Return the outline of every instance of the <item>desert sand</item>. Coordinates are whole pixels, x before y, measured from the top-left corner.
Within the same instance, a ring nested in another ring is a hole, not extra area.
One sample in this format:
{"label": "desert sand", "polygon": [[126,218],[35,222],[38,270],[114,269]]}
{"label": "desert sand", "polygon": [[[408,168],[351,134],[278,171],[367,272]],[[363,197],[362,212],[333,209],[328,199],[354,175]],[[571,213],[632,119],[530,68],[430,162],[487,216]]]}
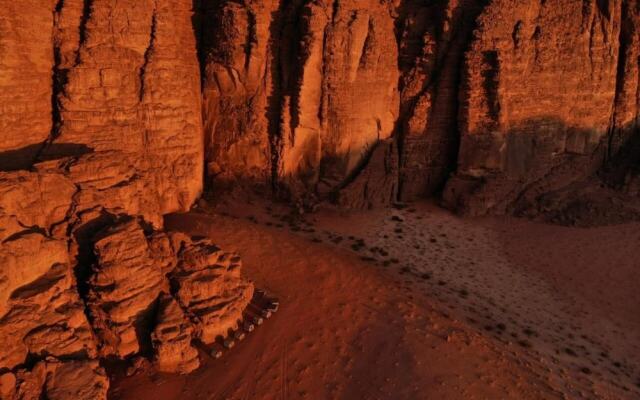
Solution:
{"label": "desert sand", "polygon": [[400,207],[350,213],[328,208],[301,217],[275,204],[232,202],[166,218],[167,229],[205,236],[243,257],[245,275],[282,302],[280,311],[236,347],[217,360],[204,356],[203,366],[189,376],[165,375],[146,368],[132,377],[116,379],[109,394],[115,399],[464,399],[631,399],[640,397],[640,297],[636,289],[640,280],[639,260],[640,223],[590,229],[558,227],[512,218],[462,219],[427,202]]}

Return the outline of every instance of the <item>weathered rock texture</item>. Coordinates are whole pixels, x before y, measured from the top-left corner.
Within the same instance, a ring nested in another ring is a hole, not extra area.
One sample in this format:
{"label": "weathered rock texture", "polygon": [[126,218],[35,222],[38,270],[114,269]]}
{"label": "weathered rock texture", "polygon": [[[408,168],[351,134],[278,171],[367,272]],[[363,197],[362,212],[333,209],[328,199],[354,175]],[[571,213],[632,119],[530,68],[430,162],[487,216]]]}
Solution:
{"label": "weathered rock texture", "polygon": [[634,131],[638,113],[638,85],[637,32],[638,10],[635,2],[609,1],[518,2],[494,1],[483,10],[465,58],[460,96],[459,130],[461,137],[457,177],[449,183],[446,198],[464,211],[475,214],[488,212],[503,213],[530,207],[539,195],[556,189],[594,173],[598,169],[609,151],[615,152],[622,132]]}
{"label": "weathered rock texture", "polygon": [[162,295],[159,300],[157,318],[157,323],[152,334],[152,338],[157,360],[157,367],[159,371],[170,372],[188,373],[198,368],[200,364],[197,350],[192,346],[193,334],[194,329],[184,312],[176,300],[172,297],[168,295]]}
{"label": "weathered rock texture", "polygon": [[393,132],[399,105],[397,58],[397,46],[394,33],[393,7],[389,2],[371,1],[264,1],[200,1],[203,12],[201,22],[202,42],[204,113],[209,176],[225,182],[230,180],[271,183],[287,190],[296,197],[330,193],[341,187],[350,175],[358,171],[378,141],[389,138]]}
{"label": "weathered rock texture", "polygon": [[458,1],[426,2],[413,0],[401,3],[397,25],[399,52],[398,66],[402,73],[399,84],[402,94],[399,138],[401,151],[400,176],[400,196],[404,199],[412,199],[418,196],[431,194],[441,189],[455,165],[459,141],[458,129],[459,89],[463,60],[471,35],[476,24],[475,20],[483,8],[483,1]]}
{"label": "weathered rock texture", "polygon": [[126,223],[115,225],[100,233],[94,244],[94,252],[97,259],[89,283],[87,302],[95,331],[100,340],[102,355],[123,358],[140,352],[145,338],[141,336],[150,333],[151,318],[161,292],[169,292],[168,283],[160,265],[163,254],[155,252],[137,221],[133,220]]}
{"label": "weathered rock texture", "polygon": [[[638,5],[636,0],[489,1],[345,0],[240,1],[224,0],[152,0],[124,2],[70,0],[63,2],[35,2],[28,16],[13,3],[4,8],[2,66],[4,140],[1,159],[3,169],[30,168],[34,161],[92,154],[96,157],[75,173],[85,176],[79,183],[93,187],[93,175],[111,162],[88,202],[142,216],[159,228],[161,214],[186,209],[200,193],[204,176],[213,189],[246,185],[276,188],[296,199],[337,198],[343,206],[369,206],[380,202],[365,200],[371,192],[381,199],[410,199],[443,191],[446,205],[472,214],[518,212],[535,206],[537,196],[592,174],[616,155],[637,132],[638,88]],[[390,143],[397,148],[374,157],[380,143]],[[108,186],[108,177],[123,178],[113,186]]]}
{"label": "weathered rock texture", "polygon": [[[208,181],[230,185],[248,182],[274,185],[297,198],[337,198],[344,206],[367,207],[380,202],[369,197],[407,200],[444,191],[445,204],[464,213],[520,213],[537,207],[538,196],[594,174],[637,133],[638,97],[638,6],[635,0],[539,2],[425,1],[229,1],[199,0],[197,9],[203,82],[203,103]],[[378,143],[386,143],[391,136],[396,150],[386,156],[372,154]]]}
{"label": "weathered rock texture", "polygon": [[[0,126],[3,130],[0,169],[6,170],[30,168],[36,159],[56,159],[95,152],[101,154],[86,173],[90,175],[105,167],[118,168],[119,163],[124,171],[114,171],[113,177],[144,190],[149,212],[159,215],[187,209],[202,190],[203,154],[199,69],[191,17],[191,1],[152,0],[120,3],[104,0],[78,1],[36,1],[20,5],[10,1],[0,17],[3,43],[0,49],[2,85]],[[144,197],[132,192],[129,197]]]}
{"label": "weathered rock texture", "polygon": [[11,170],[29,167],[50,133],[52,125],[52,87],[51,83],[53,60],[53,1],[28,0],[20,3],[8,1],[2,1],[3,10],[0,17],[0,129],[3,133],[0,145],[0,170]]}
{"label": "weathered rock texture", "polygon": [[106,374],[97,361],[73,361],[61,362],[49,357],[46,361],[39,362],[30,370],[19,369],[16,373],[10,372],[0,375],[0,395],[8,399],[42,399],[42,398],[59,400],[78,399],[107,399],[107,394],[109,383]]}
{"label": "weathered rock texture", "polygon": [[[84,210],[81,197],[69,178],[70,172],[60,171],[55,175],[49,165],[46,172],[0,172],[0,220],[5,221],[0,250],[0,366],[3,396],[7,398],[38,398],[41,388],[46,398],[104,398],[108,383],[96,360],[107,357],[125,359],[137,354],[148,355],[154,354],[162,371],[187,373],[198,367],[200,361],[191,340],[210,343],[234,330],[253,294],[253,286],[240,276],[241,266],[239,256],[222,251],[203,238],[195,241],[180,234],[167,234],[155,230],[141,219],[102,210],[98,216]],[[93,389],[82,387],[90,381],[97,381]],[[74,382],[66,379],[66,375],[78,377]],[[41,201],[46,194],[50,202]]]}
{"label": "weathered rock texture", "polygon": [[226,336],[230,328],[236,330],[243,311],[253,296],[253,286],[240,277],[241,261],[239,256],[224,252],[206,239],[198,240],[191,240],[185,237],[174,237],[174,241],[180,241],[179,260],[176,268],[170,276],[176,297],[180,304],[191,313],[197,329],[196,336],[205,343],[211,343],[219,336]]}
{"label": "weathered rock texture", "polygon": [[188,372],[197,366],[197,353],[191,346],[192,337],[208,344],[212,343],[219,337],[227,337],[229,329],[236,329],[245,309],[253,294],[253,286],[240,276],[241,265],[239,256],[224,252],[205,239],[194,240],[179,234],[168,235],[160,232],[145,233],[138,220],[129,219],[117,222],[97,234],[93,239],[93,251],[96,258],[88,284],[87,304],[92,325],[97,335],[102,356],[122,358],[141,353],[146,354],[156,347],[159,365],[164,371],[174,367],[176,371]]}
{"label": "weathered rock texture", "polygon": [[2,341],[0,348],[0,370],[17,366],[26,362],[28,357],[44,357],[49,355],[59,357],[95,357],[96,351],[92,331],[86,319],[83,305],[77,291],[75,277],[72,268],[74,264],[69,255],[67,241],[57,233],[56,226],[64,223],[74,191],[73,186],[60,175],[14,172],[0,174],[0,219],[4,225],[0,235],[0,337]]}
{"label": "weathered rock texture", "polygon": [[[175,250],[169,236],[159,231],[165,213],[188,210],[202,190],[204,165],[199,67],[190,1],[156,0],[129,2],[65,0],[21,3],[3,2],[0,17],[0,126],[3,132],[0,150],[0,398],[105,399],[109,383],[99,361],[102,357],[127,358],[135,354],[156,355],[161,370],[187,373],[199,365],[189,335],[184,340],[154,327],[169,324],[177,317],[158,307],[161,296],[172,296],[169,275],[178,264],[182,247],[189,248],[185,238]],[[220,332],[240,317],[253,288],[239,276],[239,267],[227,276],[221,270],[214,278],[221,282],[219,286],[194,287],[202,292],[219,289],[221,293],[207,293],[239,304],[225,304],[220,314]],[[202,320],[185,307],[181,330],[199,332],[219,320]],[[225,298],[233,285],[248,293],[246,297]]]}

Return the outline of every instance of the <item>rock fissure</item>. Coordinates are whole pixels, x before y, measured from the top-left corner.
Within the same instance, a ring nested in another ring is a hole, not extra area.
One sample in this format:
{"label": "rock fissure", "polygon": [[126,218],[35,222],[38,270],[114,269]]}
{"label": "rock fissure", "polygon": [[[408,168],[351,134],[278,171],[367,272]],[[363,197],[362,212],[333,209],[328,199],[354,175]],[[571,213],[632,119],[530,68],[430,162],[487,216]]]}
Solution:
{"label": "rock fissure", "polygon": [[140,68],[139,75],[139,83],[140,87],[139,96],[139,101],[142,102],[144,98],[145,94],[145,85],[146,71],[150,63],[151,58],[153,55],[156,37],[157,23],[157,1],[154,1],[151,20],[151,27],[150,32],[149,43],[144,53],[144,62]]}
{"label": "rock fissure", "polygon": [[78,45],[76,54],[75,65],[76,67],[81,64],[81,51],[85,46],[87,42],[88,38],[88,24],[91,18],[93,7],[94,0],[83,0],[82,11],[81,17],[79,22],[78,31]]}

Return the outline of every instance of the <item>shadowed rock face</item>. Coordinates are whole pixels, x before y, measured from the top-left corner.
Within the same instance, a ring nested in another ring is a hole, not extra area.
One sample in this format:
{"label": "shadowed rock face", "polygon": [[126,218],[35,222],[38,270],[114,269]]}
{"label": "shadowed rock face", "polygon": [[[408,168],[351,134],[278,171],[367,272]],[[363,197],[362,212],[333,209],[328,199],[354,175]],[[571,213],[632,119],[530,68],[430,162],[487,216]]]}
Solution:
{"label": "shadowed rock face", "polygon": [[471,214],[510,213],[529,206],[541,194],[555,190],[591,175],[602,166],[605,157],[614,155],[626,138],[637,132],[638,101],[638,7],[634,1],[564,2],[554,3],[496,1],[484,9],[477,21],[477,27],[465,56],[460,94],[459,132],[461,136],[456,177],[448,183],[445,198],[454,207]]}
{"label": "shadowed rock face", "polygon": [[[207,243],[162,233],[163,215],[188,210],[206,185],[215,195],[231,188],[262,187],[307,204],[330,198],[344,207],[365,208],[442,193],[444,204],[465,214],[510,213],[526,215],[576,208],[565,202],[576,193],[591,193],[583,183],[603,184],[636,200],[640,191],[638,143],[640,6],[636,0],[483,1],[353,0],[128,0],[0,1],[0,391],[5,398],[43,391],[48,399],[67,392],[78,398],[104,398],[108,382],[96,360],[106,356],[120,358],[142,353],[153,356],[161,370],[187,372],[198,366],[191,339],[207,341],[235,326],[238,314],[251,296],[252,286],[240,277],[238,260]],[[97,391],[89,393],[59,377],[75,375]]]}

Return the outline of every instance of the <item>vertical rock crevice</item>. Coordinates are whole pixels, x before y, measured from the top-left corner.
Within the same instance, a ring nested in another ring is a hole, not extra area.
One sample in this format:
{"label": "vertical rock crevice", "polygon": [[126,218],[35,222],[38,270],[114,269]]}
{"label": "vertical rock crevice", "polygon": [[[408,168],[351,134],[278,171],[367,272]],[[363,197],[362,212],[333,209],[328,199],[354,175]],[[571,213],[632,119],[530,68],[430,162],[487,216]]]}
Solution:
{"label": "vertical rock crevice", "polygon": [[257,22],[255,12],[247,7],[246,10],[248,25],[248,31],[246,36],[245,45],[245,62],[244,67],[246,72],[249,69],[252,53],[254,47],[257,43],[257,35],[256,26]]}
{"label": "vertical rock crevice", "polygon": [[94,0],[83,0],[83,7],[78,29],[79,40],[78,41],[78,50],[76,56],[75,66],[78,66],[81,62],[81,50],[87,42],[88,38],[88,24],[92,14],[93,10],[93,6]]}
{"label": "vertical rock crevice", "polygon": [[[615,158],[619,151],[635,132],[637,128],[638,108],[636,99],[636,107],[630,107],[629,103],[635,95],[637,100],[637,92],[640,87],[638,75],[640,68],[637,62],[634,67],[634,58],[640,57],[637,47],[639,43],[637,22],[637,11],[633,11],[634,1],[622,2],[620,9],[620,25],[619,36],[617,40],[618,45],[617,62],[615,81],[615,93],[612,104],[611,113],[611,118],[607,132],[607,144],[605,165]],[[632,89],[635,84],[637,90]]]}
{"label": "vertical rock crevice", "polygon": [[155,0],[153,5],[149,43],[144,53],[144,61],[139,71],[139,82],[140,86],[139,97],[139,101],[142,102],[145,94],[145,76],[147,68],[150,62],[153,55],[156,40],[157,28],[157,0]]}
{"label": "vertical rock crevice", "polygon": [[[286,14],[289,10],[290,1],[286,0],[281,0],[277,9],[273,14],[269,29],[270,35],[269,39],[268,54],[270,67],[269,71],[271,80],[271,91],[267,101],[267,126],[270,149],[270,185],[273,193],[278,193],[279,189],[279,178],[281,175],[281,160],[283,148],[283,140],[282,136],[284,120],[282,111],[286,107],[284,95],[286,89],[285,76],[283,76],[282,53],[282,40],[286,27]],[[288,52],[284,50],[285,54]]]}
{"label": "vertical rock crevice", "polygon": [[[50,136],[43,145],[43,148],[51,144],[58,137],[61,125],[61,111],[60,98],[63,94],[65,85],[67,84],[67,75],[68,71],[62,68],[61,52],[60,45],[61,38],[59,37],[58,26],[58,21],[64,6],[64,0],[59,0],[54,9],[53,18],[54,25],[53,28],[53,57],[52,80],[51,103],[51,109],[52,123]],[[39,153],[36,160],[40,157]]]}

